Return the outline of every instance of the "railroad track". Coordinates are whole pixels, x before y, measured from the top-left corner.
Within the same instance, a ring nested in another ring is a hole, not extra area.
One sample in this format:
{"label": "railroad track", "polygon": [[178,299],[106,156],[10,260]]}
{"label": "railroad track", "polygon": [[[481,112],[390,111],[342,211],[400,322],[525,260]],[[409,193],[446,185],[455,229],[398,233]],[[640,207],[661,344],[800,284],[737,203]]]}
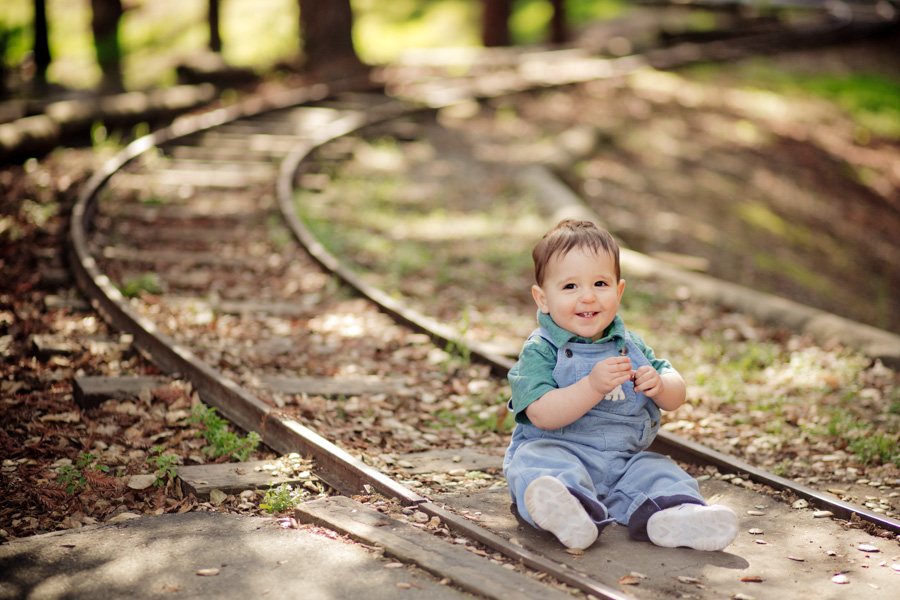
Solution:
{"label": "railroad track", "polygon": [[[268,446],[280,453],[298,452],[312,457],[318,476],[340,494],[378,493],[440,520],[454,535],[469,538],[512,561],[597,597],[620,598],[619,590],[496,533],[448,509],[374,467],[374,455],[388,447],[397,452],[427,448],[429,443],[403,424],[401,415],[433,390],[409,388],[410,381],[442,381],[445,367],[427,362],[430,351],[453,344],[502,377],[513,359],[462,337],[454,329],[408,307],[349,270],[316,239],[295,211],[294,188],[328,185],[328,171],[351,154],[349,140],[361,130],[381,124],[420,132],[434,110],[468,100],[623,74],[647,64],[672,66],[705,56],[701,44],[689,53],[682,47],[615,61],[547,54],[517,57],[514,70],[490,69],[443,86],[393,75],[391,90],[407,100],[384,96],[363,80],[302,89],[265,104],[258,102],[174,122],[170,127],[132,143],[90,180],[72,213],[71,245],[76,278],[97,309],[117,328],[134,336],[135,345],[165,371],[191,381],[203,398],[242,429],[259,432]],[[679,459],[747,479],[808,502],[845,520],[863,520],[876,528],[900,533],[900,522],[791,481],[665,432],[660,434],[657,448]],[[321,413],[329,406],[308,399],[320,394],[327,378],[376,392],[379,417],[397,416],[394,431],[360,445],[357,438],[365,436],[366,417],[347,409],[359,426],[346,428]],[[335,370],[318,372],[316,357],[337,353],[347,356]],[[401,348],[402,328],[414,328],[432,339]],[[331,282],[335,275],[369,301],[346,299]],[[422,368],[428,372],[404,379],[399,357]],[[486,372],[458,373],[466,383],[483,382]],[[835,27],[816,22],[810,35],[834,34]],[[712,44],[709,54],[724,59],[722,46]],[[296,373],[312,375],[297,381]]]}

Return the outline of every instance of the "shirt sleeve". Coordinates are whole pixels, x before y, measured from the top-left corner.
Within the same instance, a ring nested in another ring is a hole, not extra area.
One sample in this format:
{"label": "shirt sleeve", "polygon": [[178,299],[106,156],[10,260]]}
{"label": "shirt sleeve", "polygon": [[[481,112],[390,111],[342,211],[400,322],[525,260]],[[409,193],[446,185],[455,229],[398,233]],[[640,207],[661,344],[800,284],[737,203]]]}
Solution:
{"label": "shirt sleeve", "polygon": [[556,349],[548,342],[539,336],[533,336],[526,341],[517,361],[510,371],[508,378],[512,394],[509,405],[518,423],[530,423],[525,413],[525,408],[548,392],[558,388],[557,384],[552,375],[556,362]]}
{"label": "shirt sleeve", "polygon": [[660,374],[671,373],[678,373],[668,360],[656,357],[653,349],[648,346],[641,336],[630,330],[628,333],[632,341],[641,351],[650,363]]}

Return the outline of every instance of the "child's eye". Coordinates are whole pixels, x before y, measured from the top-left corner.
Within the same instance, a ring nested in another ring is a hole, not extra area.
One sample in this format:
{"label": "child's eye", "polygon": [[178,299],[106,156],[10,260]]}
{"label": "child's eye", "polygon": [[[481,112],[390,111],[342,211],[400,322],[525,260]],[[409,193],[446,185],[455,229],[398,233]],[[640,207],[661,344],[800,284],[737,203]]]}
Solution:
{"label": "child's eye", "polygon": [[603,287],[607,285],[608,284],[604,281],[598,281],[593,284],[597,287]]}
{"label": "child's eye", "polygon": [[575,289],[575,285],[571,283],[567,284],[566,284],[563,289],[566,290],[568,290]]}

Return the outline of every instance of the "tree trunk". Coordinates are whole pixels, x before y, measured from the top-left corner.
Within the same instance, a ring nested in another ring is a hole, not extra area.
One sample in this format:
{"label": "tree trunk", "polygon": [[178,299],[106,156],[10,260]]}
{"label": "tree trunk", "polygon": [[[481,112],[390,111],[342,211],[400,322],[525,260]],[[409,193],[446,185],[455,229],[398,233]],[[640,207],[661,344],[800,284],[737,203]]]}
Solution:
{"label": "tree trunk", "polygon": [[118,92],[124,90],[121,68],[121,52],[119,42],[119,22],[123,13],[122,0],[91,0],[92,16],[92,29],[94,37],[95,49],[98,63],[102,72],[101,89],[106,92]]}
{"label": "tree trunk", "polygon": [[208,16],[209,36],[209,46],[211,51],[217,53],[221,53],[222,47],[220,33],[220,12],[219,10],[220,4],[219,0],[209,0]]}
{"label": "tree trunk", "polygon": [[305,56],[307,72],[318,78],[328,80],[359,74],[365,71],[365,67],[358,58],[353,45],[352,36],[353,18],[350,0],[299,0],[300,8],[300,17],[301,43]]}
{"label": "tree trunk", "polygon": [[551,20],[550,42],[554,44],[562,44],[568,41],[568,32],[565,13],[564,0],[551,0],[551,4],[553,8],[553,14]]}
{"label": "tree trunk", "polygon": [[38,91],[40,92],[46,89],[47,80],[46,76],[51,60],[51,56],[49,46],[48,25],[46,15],[46,0],[34,0],[34,58],[36,70],[35,73],[35,84]]}
{"label": "tree trunk", "polygon": [[512,10],[512,0],[482,0],[482,42],[485,47],[491,47],[506,46],[510,45],[509,20]]}

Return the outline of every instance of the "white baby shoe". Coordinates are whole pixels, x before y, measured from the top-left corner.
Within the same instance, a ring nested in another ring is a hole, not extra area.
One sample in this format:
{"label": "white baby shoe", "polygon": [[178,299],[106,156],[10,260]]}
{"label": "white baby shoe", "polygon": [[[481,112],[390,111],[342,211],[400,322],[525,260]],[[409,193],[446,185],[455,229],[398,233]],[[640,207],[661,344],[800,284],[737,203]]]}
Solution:
{"label": "white baby shoe", "polygon": [[671,548],[684,546],[699,550],[712,551],[722,550],[732,542],[737,535],[738,523],[736,514],[727,506],[719,505],[706,506],[697,504],[684,504],[656,512],[649,519],[647,525],[647,533],[651,541],[656,545]]}
{"label": "white baby shoe", "polygon": [[526,489],[524,496],[525,506],[534,521],[540,528],[552,532],[565,547],[572,549],[586,549],[598,538],[599,530],[582,505],[569,491],[563,483],[551,476],[542,476],[532,482]]}

